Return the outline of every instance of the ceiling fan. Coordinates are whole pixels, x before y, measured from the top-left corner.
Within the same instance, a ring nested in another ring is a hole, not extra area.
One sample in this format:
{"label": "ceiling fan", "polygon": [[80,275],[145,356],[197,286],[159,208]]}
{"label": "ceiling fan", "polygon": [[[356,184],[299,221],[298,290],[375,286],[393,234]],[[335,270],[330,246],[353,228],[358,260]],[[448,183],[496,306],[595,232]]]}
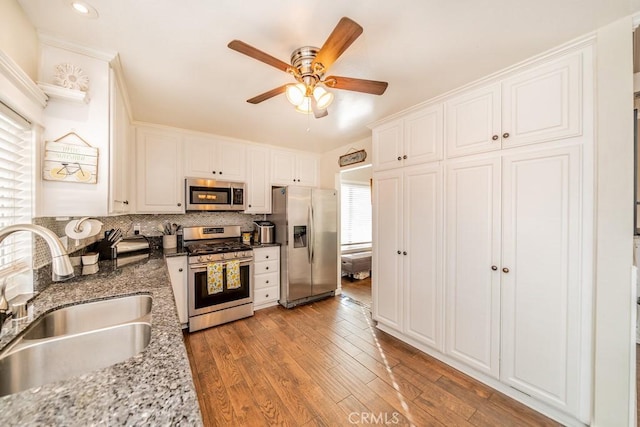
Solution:
{"label": "ceiling fan", "polygon": [[297,49],[291,54],[291,64],[286,63],[239,40],[234,40],[227,44],[229,48],[291,74],[298,83],[284,85],[261,94],[247,100],[248,103],[257,104],[285,92],[287,97],[292,104],[296,106],[296,110],[308,114],[312,112],[317,119],[327,115],[327,108],[333,99],[333,94],[324,88],[331,88],[354,91],[378,95],[382,95],[388,86],[387,82],[336,76],[325,76],[326,71],[339,57],[363,32],[363,28],[351,19],[342,17],[321,48],[309,46],[304,46]]}

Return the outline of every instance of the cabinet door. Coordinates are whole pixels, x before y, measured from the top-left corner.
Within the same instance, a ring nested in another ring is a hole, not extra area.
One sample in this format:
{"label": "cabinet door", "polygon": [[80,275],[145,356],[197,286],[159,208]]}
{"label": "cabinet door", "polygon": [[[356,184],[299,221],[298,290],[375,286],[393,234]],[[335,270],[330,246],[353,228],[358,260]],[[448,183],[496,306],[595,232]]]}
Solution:
{"label": "cabinet door", "polygon": [[403,244],[402,239],[402,171],[395,170],[374,174],[373,197],[375,202],[373,208],[373,238],[372,264],[373,319],[401,331],[402,325],[402,281],[401,272]]}
{"label": "cabinet door", "polygon": [[217,148],[216,141],[209,138],[188,136],[184,140],[185,168],[184,166],[185,176],[189,177],[215,179],[218,172],[214,166],[213,161]]}
{"label": "cabinet door", "polygon": [[261,213],[266,214],[271,213],[271,187],[269,177],[269,152],[267,149],[255,148],[253,147],[248,149],[247,156],[247,201],[245,213]]}
{"label": "cabinet door", "polygon": [[403,143],[404,121],[400,120],[380,126],[373,130],[372,139],[372,147],[373,153],[372,162],[374,170],[384,170],[401,167],[403,165],[402,161],[403,151]]}
{"label": "cabinet door", "polygon": [[187,288],[188,284],[187,265],[187,256],[178,256],[176,257],[167,257],[166,261],[174,296],[179,320],[181,324],[186,324],[188,321],[188,309]]}
{"label": "cabinet door", "polygon": [[141,213],[184,213],[184,180],[182,172],[182,147],[180,137],[155,130],[139,129],[138,133],[137,148],[137,211]]}
{"label": "cabinet door", "polygon": [[446,112],[447,157],[454,157],[496,150],[501,149],[500,130],[500,88],[499,84],[495,84],[465,93],[446,102],[445,106]]}
{"label": "cabinet door", "polygon": [[451,162],[448,166],[447,177],[446,237],[447,241],[446,275],[447,279],[446,294],[446,353],[455,358],[490,376],[497,377],[499,372],[500,282],[500,165],[499,156],[494,156],[481,160]]}
{"label": "cabinet door", "polygon": [[403,266],[404,286],[404,323],[405,333],[413,338],[442,352],[443,333],[442,244],[442,192],[442,166],[432,164],[405,169],[403,182],[404,196],[403,218],[404,230]]}
{"label": "cabinet door", "polygon": [[441,160],[443,156],[444,133],[443,130],[443,104],[437,104],[411,114],[404,119],[404,146],[403,161],[405,166],[410,165],[434,161]]}
{"label": "cabinet door", "polygon": [[295,153],[280,151],[273,150],[271,158],[271,182],[275,185],[292,185],[296,183],[295,178]]}
{"label": "cabinet door", "polygon": [[577,413],[581,340],[580,318],[581,296],[580,288],[581,240],[581,157],[580,146],[507,156],[503,163],[503,268],[508,268],[508,273],[502,273],[502,357],[501,380],[515,388],[570,413]]}
{"label": "cabinet door", "polygon": [[130,122],[123,99],[114,75],[113,70],[110,70],[111,90],[110,106],[111,112],[110,116],[111,134],[110,168],[109,209],[109,214],[124,214],[129,212],[132,204],[129,185],[131,181],[129,178],[131,153]]}
{"label": "cabinet door", "polygon": [[218,143],[218,149],[214,159],[215,168],[218,172],[218,179],[241,182],[246,181],[245,165],[246,167],[246,150],[244,144],[222,141]]}
{"label": "cabinet door", "polygon": [[502,147],[516,146],[582,135],[582,122],[581,118],[582,102],[582,54],[577,53],[567,57],[519,74],[504,81],[502,85]]}
{"label": "cabinet door", "polygon": [[299,154],[296,157],[296,170],[297,184],[302,186],[317,187],[317,172],[318,168],[317,165],[317,161],[316,157]]}

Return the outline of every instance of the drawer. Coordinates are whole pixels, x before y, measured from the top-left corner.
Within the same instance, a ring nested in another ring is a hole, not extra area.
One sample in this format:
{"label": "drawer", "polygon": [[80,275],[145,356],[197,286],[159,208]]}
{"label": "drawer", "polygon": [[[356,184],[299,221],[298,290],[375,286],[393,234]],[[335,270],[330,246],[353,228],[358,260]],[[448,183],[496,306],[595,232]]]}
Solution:
{"label": "drawer", "polygon": [[254,275],[257,275],[266,273],[279,272],[279,260],[275,260],[271,261],[255,262],[254,265]]}
{"label": "drawer", "polygon": [[271,273],[267,273],[258,275],[254,275],[254,289],[258,289],[270,287],[275,286],[279,286],[279,272],[275,272]]}
{"label": "drawer", "polygon": [[278,300],[280,295],[279,294],[280,290],[279,286],[274,286],[266,288],[255,290],[254,295],[254,304],[256,306],[270,302],[274,302]]}
{"label": "drawer", "polygon": [[280,250],[280,246],[275,246],[271,247],[254,249],[254,262],[260,262],[274,260],[279,260]]}

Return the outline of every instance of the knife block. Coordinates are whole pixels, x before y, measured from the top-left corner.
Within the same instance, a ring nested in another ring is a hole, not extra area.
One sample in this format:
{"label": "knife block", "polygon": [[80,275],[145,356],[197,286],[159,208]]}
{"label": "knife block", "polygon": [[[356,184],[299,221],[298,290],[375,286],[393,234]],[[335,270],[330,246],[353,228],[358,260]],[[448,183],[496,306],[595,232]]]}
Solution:
{"label": "knife block", "polygon": [[115,259],[117,256],[117,249],[111,247],[113,242],[108,241],[106,238],[98,242],[97,247],[97,251],[100,255],[100,259]]}

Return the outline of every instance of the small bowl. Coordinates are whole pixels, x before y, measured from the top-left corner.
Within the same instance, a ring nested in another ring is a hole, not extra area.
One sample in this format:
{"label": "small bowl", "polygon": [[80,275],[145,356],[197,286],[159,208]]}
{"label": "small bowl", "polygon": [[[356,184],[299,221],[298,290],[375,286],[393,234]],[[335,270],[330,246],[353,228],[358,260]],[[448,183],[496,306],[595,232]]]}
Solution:
{"label": "small bowl", "polygon": [[99,254],[97,253],[88,253],[82,256],[82,264],[85,265],[92,265],[97,263],[98,262]]}

